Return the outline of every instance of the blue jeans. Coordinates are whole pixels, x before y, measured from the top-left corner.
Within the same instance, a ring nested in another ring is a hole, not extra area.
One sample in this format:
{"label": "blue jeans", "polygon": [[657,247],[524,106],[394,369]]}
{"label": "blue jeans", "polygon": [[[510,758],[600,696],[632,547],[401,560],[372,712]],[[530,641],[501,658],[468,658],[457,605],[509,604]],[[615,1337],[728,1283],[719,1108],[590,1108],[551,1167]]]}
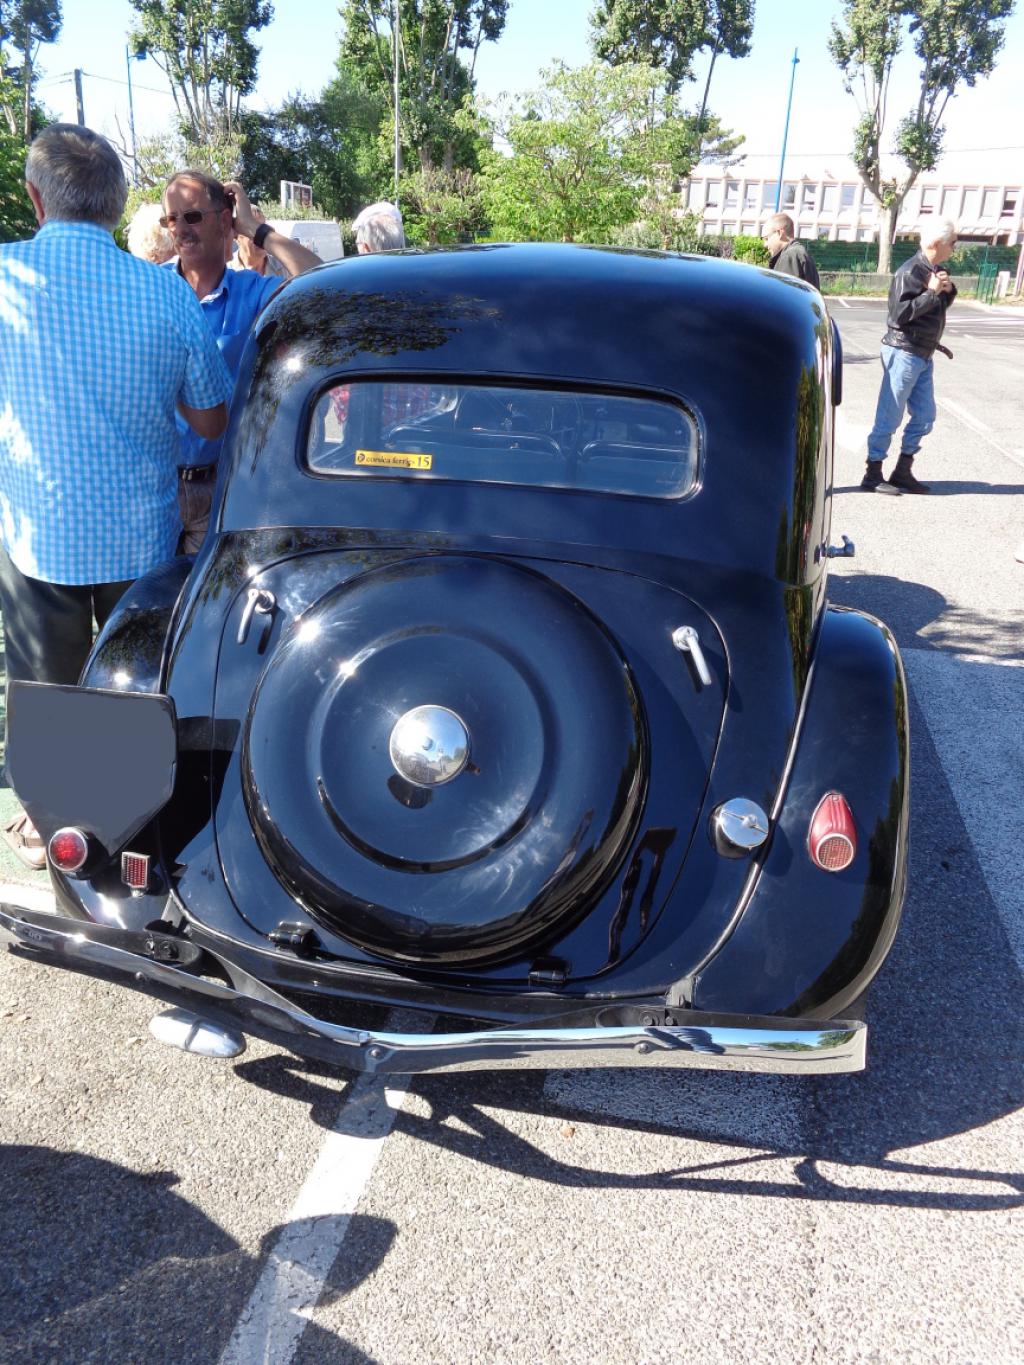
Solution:
{"label": "blue jeans", "polygon": [[887,455],[892,435],[899,427],[907,410],[911,417],[902,435],[901,453],[914,453],[934,425],[936,414],[933,383],[933,360],[925,360],[906,351],[883,345],[880,352],[884,376],[878,398],[874,425],[867,441],[869,461],[882,461]]}

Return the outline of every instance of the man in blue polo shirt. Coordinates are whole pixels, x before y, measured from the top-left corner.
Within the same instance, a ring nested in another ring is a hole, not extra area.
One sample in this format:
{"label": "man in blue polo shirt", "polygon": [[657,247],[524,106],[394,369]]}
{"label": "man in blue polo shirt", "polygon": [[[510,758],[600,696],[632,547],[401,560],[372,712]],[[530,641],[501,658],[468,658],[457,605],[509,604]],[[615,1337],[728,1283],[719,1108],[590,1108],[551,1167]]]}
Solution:
{"label": "man in blue polo shirt", "polygon": [[[247,237],[274,254],[290,278],[321,262],[315,253],[260,221],[240,183],[223,183],[199,171],[185,170],[172,177],[164,190],[162,224],[170,231],[179,255],[167,268],[175,270],[193,288],[234,383],[243,350],[255,320],[281,281],[250,270],[227,270],[226,263],[235,235]],[[221,442],[201,439],[179,423],[181,439],[179,458],[179,507],[184,530],[179,547],[180,553],[197,553],[207,530]]]}
{"label": "man in blue polo shirt", "polygon": [[[91,647],[93,617],[101,627],[129,582],[173,556],[180,529],[176,498],[177,414],[200,438],[215,439],[225,429],[230,380],[195,298],[182,281],[119,249],[111,235],[122,214],[128,191],[120,161],[108,141],[83,126],[55,124],[38,135],[28,152],[25,181],[41,228],[31,240],[0,245],[0,595],[6,640],[7,678],[74,685]],[[40,868],[46,859],[38,835],[23,813],[3,835],[27,865]]]}

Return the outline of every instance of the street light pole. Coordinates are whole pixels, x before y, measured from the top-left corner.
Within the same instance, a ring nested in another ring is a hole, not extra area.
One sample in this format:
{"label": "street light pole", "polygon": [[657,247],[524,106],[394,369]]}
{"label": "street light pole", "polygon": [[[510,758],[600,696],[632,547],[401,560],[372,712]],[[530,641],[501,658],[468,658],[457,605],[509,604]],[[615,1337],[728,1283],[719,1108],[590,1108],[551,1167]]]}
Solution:
{"label": "street light pole", "polygon": [[792,61],[792,67],[783,138],[775,208],[776,213],[780,212],[783,186],[783,176],[787,142],[795,79],[796,67],[799,61],[797,48],[795,49]]}
{"label": "street light pole", "polygon": [[394,104],[394,202],[397,208],[399,201],[399,180],[401,165],[401,156],[399,118],[399,62],[400,54],[399,21],[400,9],[399,0],[393,0],[392,9],[394,36],[394,52],[393,56],[394,72],[393,94]]}
{"label": "street light pole", "polygon": [[133,185],[137,187],[139,178],[136,134],[134,116],[131,65],[131,54],[127,43],[125,48],[129,112],[129,121],[132,155],[132,163]]}

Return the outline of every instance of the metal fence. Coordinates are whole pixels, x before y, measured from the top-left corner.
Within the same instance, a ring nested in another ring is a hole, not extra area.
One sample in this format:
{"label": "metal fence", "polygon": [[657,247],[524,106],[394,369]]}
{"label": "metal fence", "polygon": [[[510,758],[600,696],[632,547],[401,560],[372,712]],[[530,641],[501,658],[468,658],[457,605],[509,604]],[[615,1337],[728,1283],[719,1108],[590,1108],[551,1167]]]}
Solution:
{"label": "metal fence", "polygon": [[981,266],[979,272],[976,294],[977,300],[984,303],[991,303],[994,296],[996,284],[996,278],[999,268],[997,263],[989,263]]}

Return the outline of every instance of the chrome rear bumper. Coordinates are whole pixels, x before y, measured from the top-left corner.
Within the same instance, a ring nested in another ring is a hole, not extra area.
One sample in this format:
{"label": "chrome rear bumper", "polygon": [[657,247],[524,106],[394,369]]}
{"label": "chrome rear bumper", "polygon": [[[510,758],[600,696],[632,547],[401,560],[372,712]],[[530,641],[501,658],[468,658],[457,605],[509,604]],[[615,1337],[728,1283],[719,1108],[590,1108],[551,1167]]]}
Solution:
{"label": "chrome rear bumper", "polygon": [[862,1022],[687,1014],[686,1023],[667,1026],[558,1027],[504,1027],[445,1034],[374,1031],[331,1024],[309,1014],[272,989],[231,967],[235,987],[174,964],[190,956],[188,942],[157,934],[128,931],[5,903],[0,904],[0,936],[19,950],[71,970],[118,980],[175,1006],[185,1008],[218,1027],[259,1037],[295,1054],[372,1074],[494,1070],[656,1066],[790,1074],[846,1073],[861,1070],[865,1065],[867,1029]]}

